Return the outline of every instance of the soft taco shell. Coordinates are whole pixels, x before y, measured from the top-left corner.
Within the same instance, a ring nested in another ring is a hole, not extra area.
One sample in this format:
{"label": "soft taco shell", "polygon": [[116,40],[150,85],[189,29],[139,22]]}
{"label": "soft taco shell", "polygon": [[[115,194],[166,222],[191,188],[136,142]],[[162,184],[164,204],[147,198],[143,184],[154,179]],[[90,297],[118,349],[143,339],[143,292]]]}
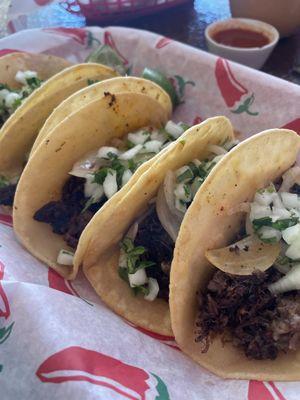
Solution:
{"label": "soft taco shell", "polygon": [[0,58],[0,83],[4,83],[13,88],[18,88],[22,85],[15,80],[16,73],[19,71],[33,70],[37,72],[40,79],[45,80],[56,74],[62,70],[70,66],[71,64],[70,62],[62,58],[44,54],[37,54],[16,52],[14,53],[8,54]]}
{"label": "soft taco shell", "polygon": [[5,123],[0,132],[0,174],[11,177],[21,172],[26,160],[26,156],[30,150],[37,135],[44,123],[55,107],[72,94],[88,84],[88,79],[107,79],[118,74],[110,68],[97,64],[90,64],[86,63],[72,66],[65,69],[49,79],[39,88],[32,93],[12,115]]}
{"label": "soft taco shell", "polygon": [[172,113],[172,103],[168,94],[158,85],[151,81],[135,77],[116,77],[97,83],[96,83],[77,92],[62,102],[52,113],[48,118],[39,133],[31,150],[31,156],[39,144],[48,133],[66,117],[92,101],[103,97],[105,93],[113,93],[132,92],[145,94],[155,99],[165,108],[168,115],[170,117]]}
{"label": "soft taco shell", "polygon": [[[196,158],[205,159],[208,154],[207,148],[209,144],[222,144],[228,139],[233,139],[233,131],[229,120],[224,117],[215,117],[189,129],[175,142],[171,144],[161,153],[151,160],[152,164],[147,170],[126,193],[119,192],[93,217],[83,233],[75,256],[75,264],[78,268],[83,262],[83,269],[86,276],[98,294],[109,307],[129,321],[143,328],[165,335],[172,335],[168,303],[161,299],[149,302],[138,296],[134,296],[130,288],[118,275],[119,243],[131,225],[149,206],[149,201],[156,196],[160,186],[163,182],[166,174],[170,170],[175,170]],[[82,239],[88,245],[84,250],[80,244]]]}
{"label": "soft taco shell", "polygon": [[[145,95],[133,93],[123,93],[108,96],[92,102],[67,118],[56,127],[41,143],[39,147],[27,164],[21,177],[17,188],[13,213],[14,227],[17,236],[24,246],[35,256],[65,277],[71,279],[75,277],[77,272],[76,268],[59,265],[56,261],[58,253],[62,248],[72,250],[68,248],[61,235],[54,234],[48,224],[35,221],[32,216],[38,209],[50,201],[60,199],[62,187],[68,178],[74,163],[90,152],[110,143],[113,138],[124,136],[128,133],[148,125],[160,126],[166,122],[167,118],[165,109],[155,100]],[[123,187],[122,193],[129,191],[135,176],[139,175],[137,171],[128,184]]]}
{"label": "soft taco shell", "polygon": [[203,190],[199,191],[185,217],[176,244],[171,272],[170,289],[170,305],[173,331],[177,342],[183,351],[204,367],[224,378],[254,379],[263,380],[300,380],[300,350],[279,356],[275,361],[255,361],[246,359],[242,352],[233,347],[230,343],[222,344],[220,338],[213,340],[208,352],[203,354],[195,342],[195,322],[197,311],[196,292],[205,288],[212,271],[204,255],[206,250],[225,246],[231,243],[244,219],[242,212],[230,216],[230,210],[243,202],[252,200],[256,190],[265,186],[274,180],[295,163],[300,146],[300,138],[292,131],[281,129],[273,129],[256,135],[241,143],[219,162],[202,186]]}

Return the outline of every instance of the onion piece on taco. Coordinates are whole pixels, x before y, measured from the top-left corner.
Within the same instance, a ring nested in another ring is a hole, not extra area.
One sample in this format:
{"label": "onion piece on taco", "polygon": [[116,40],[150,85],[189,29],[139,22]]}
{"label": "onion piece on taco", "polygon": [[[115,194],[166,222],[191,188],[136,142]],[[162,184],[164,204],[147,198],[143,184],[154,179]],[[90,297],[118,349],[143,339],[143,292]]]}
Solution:
{"label": "onion piece on taco", "polygon": [[233,143],[233,130],[229,121],[224,117],[215,117],[191,128],[159,154],[153,163],[135,182],[125,195],[112,198],[93,218],[82,234],[74,261],[78,268],[82,263],[84,273],[103,301],[116,312],[132,323],[154,332],[165,335],[172,335],[168,302],[169,294],[169,278],[174,246],[185,213],[207,177],[221,158],[226,156]]}
{"label": "onion piece on taco", "polygon": [[271,380],[299,380],[300,322],[300,276],[299,272],[300,214],[299,167],[294,167],[300,146],[300,139],[295,132],[283,129],[273,129],[256,135],[241,143],[225,158],[216,167],[203,185],[203,189],[188,211],[177,240],[171,272],[170,303],[173,328],[176,340],[183,351],[204,367],[224,378]]}
{"label": "onion piece on taco", "polygon": [[[109,68],[98,64],[89,64],[85,63],[68,67],[61,71],[44,82],[27,97],[23,100],[19,99],[20,104],[9,118],[5,122],[0,131],[0,175],[5,184],[0,192],[0,205],[12,206],[16,184],[27,160],[31,148],[40,130],[47,118],[58,105],[65,99],[78,90],[89,85],[90,80],[101,80],[116,76],[116,72]],[[31,70],[23,72],[19,69],[15,76],[20,81],[28,82],[32,85],[37,85],[45,75],[45,60],[42,58],[43,64],[42,75],[32,76],[36,72]],[[34,56],[36,60],[36,68],[38,71],[38,57],[45,57],[50,62],[55,63],[55,57],[45,56]],[[15,71],[17,68],[15,66],[8,71]],[[28,83],[21,90],[27,90]],[[56,69],[49,67],[50,72]],[[28,74],[31,76],[26,80]]]}
{"label": "onion piece on taco", "polygon": [[[93,101],[63,120],[42,142],[29,160],[20,179],[16,194],[13,217],[15,232],[22,243],[31,253],[65,277],[75,278],[77,271],[70,263],[70,253],[67,258],[64,251],[74,252],[82,231],[94,214],[110,197],[125,196],[138,176],[144,172],[152,162],[151,158],[171,141],[169,134],[163,128],[169,116],[164,107],[152,97],[145,94],[124,92],[120,93],[107,93],[101,98]],[[185,128],[178,126],[179,131],[183,132]],[[62,260],[67,260],[64,266]]]}

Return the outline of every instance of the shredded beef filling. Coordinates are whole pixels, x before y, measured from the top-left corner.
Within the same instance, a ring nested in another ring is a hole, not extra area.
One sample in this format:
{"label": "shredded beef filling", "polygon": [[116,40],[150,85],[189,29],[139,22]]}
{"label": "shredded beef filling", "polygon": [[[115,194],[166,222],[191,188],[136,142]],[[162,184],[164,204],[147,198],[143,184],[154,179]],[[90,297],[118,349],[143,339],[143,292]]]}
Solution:
{"label": "shredded beef filling", "polygon": [[69,246],[75,249],[76,248],[81,234],[85,227],[99,208],[103,205],[104,201],[92,204],[87,210],[83,211],[87,200],[84,195],[84,179],[72,176],[68,180],[64,186],[62,192],[62,198],[58,201],[52,201],[46,204],[37,211],[34,215],[34,219],[40,222],[44,222],[51,225],[53,232],[64,236],[64,239]]}
{"label": "shredded beef filling", "polygon": [[206,292],[198,295],[199,301],[199,312],[196,324],[196,341],[201,344],[203,353],[207,351],[212,340],[218,334],[222,335],[223,340],[229,340],[236,346],[242,349],[249,359],[275,359],[280,351],[288,351],[296,348],[300,338],[300,294],[273,295],[268,289],[268,285],[280,278],[281,274],[271,267],[268,271],[255,273],[249,276],[238,276],[227,274],[221,271],[217,271],[209,282]]}
{"label": "shredded beef filling", "polygon": [[147,250],[145,259],[153,261],[156,265],[147,268],[147,276],[157,279],[160,290],[157,296],[167,301],[169,298],[169,278],[171,262],[173,257],[174,244],[169,235],[162,226],[156,212],[155,207],[153,207],[150,212],[142,222],[140,222],[138,232],[134,242],[135,246],[144,246]]}
{"label": "shredded beef filling", "polygon": [[11,206],[12,208],[13,204],[14,198],[17,185],[15,184],[10,184],[1,188],[0,189],[0,205],[9,206]]}

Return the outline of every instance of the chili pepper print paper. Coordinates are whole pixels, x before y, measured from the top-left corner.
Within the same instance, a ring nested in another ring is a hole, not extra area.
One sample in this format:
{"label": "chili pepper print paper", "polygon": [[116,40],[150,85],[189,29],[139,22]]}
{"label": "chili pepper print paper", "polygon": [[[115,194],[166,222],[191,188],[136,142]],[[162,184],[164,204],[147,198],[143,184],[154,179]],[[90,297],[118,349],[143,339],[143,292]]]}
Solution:
{"label": "chili pepper print paper", "polygon": [[[172,337],[159,336],[132,325],[115,315],[104,306],[81,274],[73,283],[67,281],[43,265],[23,249],[15,239],[12,228],[12,219],[3,210],[0,214],[0,399],[84,399],[154,399],[241,400],[299,400],[300,383],[291,383],[222,380],[195,364],[180,352]],[[107,29],[95,28],[83,29],[49,28],[19,32],[0,40],[0,56],[13,51],[25,51],[46,53],[64,57],[74,62],[81,62],[99,45],[106,44],[112,47],[120,56],[127,70],[138,76],[145,67],[156,68],[165,73],[176,90],[180,103],[175,112],[174,119],[190,123],[198,123],[210,116],[225,115],[230,118],[241,139],[264,129],[284,126],[300,131],[299,87],[272,77],[151,33],[116,27]]]}

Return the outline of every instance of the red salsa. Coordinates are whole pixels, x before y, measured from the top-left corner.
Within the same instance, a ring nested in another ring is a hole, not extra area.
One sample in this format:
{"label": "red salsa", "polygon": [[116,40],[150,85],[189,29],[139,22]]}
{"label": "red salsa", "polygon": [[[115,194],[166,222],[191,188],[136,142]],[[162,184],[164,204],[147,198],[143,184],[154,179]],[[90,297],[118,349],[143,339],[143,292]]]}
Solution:
{"label": "red salsa", "polygon": [[263,33],[251,30],[239,28],[232,28],[228,29],[213,33],[212,38],[217,42],[221,44],[230,46],[234,47],[247,48],[258,47],[262,47],[266,45],[270,42],[268,37],[266,37]]}

